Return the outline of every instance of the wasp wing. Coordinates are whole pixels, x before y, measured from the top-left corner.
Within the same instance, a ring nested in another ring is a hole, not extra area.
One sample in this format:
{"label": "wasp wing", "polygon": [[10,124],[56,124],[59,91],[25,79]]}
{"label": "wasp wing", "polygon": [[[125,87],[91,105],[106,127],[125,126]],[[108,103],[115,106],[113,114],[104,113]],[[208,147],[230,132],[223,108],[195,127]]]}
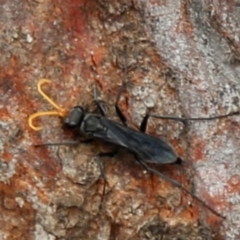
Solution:
{"label": "wasp wing", "polygon": [[135,155],[140,160],[151,163],[161,164],[165,164],[174,163],[178,161],[178,157],[171,146],[162,140],[144,133],[125,126],[104,117],[99,118],[99,122],[102,126],[104,130],[95,132],[94,131],[93,136],[115,144],[123,147],[127,149]]}

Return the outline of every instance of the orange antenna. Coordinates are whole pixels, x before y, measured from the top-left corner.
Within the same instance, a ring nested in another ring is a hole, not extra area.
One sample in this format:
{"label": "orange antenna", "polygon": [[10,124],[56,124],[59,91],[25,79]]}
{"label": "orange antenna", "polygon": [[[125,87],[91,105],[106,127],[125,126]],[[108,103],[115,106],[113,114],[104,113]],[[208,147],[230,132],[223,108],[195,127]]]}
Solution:
{"label": "orange antenna", "polygon": [[38,91],[43,97],[45,99],[57,110],[50,111],[40,112],[35,113],[29,116],[28,121],[29,127],[36,131],[38,131],[42,129],[42,127],[40,126],[36,126],[33,124],[33,120],[39,117],[44,116],[54,115],[56,116],[65,117],[67,112],[67,110],[63,108],[62,108],[56,103],[48,96],[43,92],[41,87],[42,87],[43,84],[48,83],[48,84],[52,82],[51,81],[47,79],[40,79],[38,82],[37,87]]}

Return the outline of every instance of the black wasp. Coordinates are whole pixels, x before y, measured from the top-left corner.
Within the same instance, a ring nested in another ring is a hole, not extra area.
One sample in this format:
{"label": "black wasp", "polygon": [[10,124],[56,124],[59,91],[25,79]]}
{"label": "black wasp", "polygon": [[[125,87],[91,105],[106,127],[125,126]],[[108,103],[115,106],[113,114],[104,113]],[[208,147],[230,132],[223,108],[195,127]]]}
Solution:
{"label": "black wasp", "polygon": [[[189,190],[184,187],[178,182],[166,176],[160,172],[148,166],[147,163],[162,164],[181,164],[182,160],[175,152],[171,146],[162,140],[145,133],[149,117],[177,120],[179,121],[194,120],[208,120],[222,118],[235,114],[239,112],[208,118],[191,118],[187,119],[183,118],[167,117],[157,116],[159,115],[148,114],[144,117],[138,131],[127,126],[127,120],[125,116],[118,105],[121,96],[126,86],[126,83],[123,84],[117,96],[117,99],[115,103],[115,109],[118,116],[122,123],[122,124],[107,118],[101,101],[97,99],[96,94],[94,94],[94,100],[101,114],[98,114],[89,112],[80,106],[75,106],[69,111],[62,108],[51,99],[42,91],[41,86],[46,83],[50,83],[52,81],[45,79],[41,79],[38,83],[38,91],[48,102],[56,108],[54,111],[38,112],[30,116],[28,122],[30,127],[34,130],[40,130],[41,127],[34,126],[33,121],[36,118],[40,116],[52,115],[56,115],[64,118],[64,125],[74,129],[79,133],[93,139],[96,138],[109,142],[121,147],[125,148],[134,155],[136,160],[142,167],[150,172],[155,173],[163,179],[182,189],[196,199],[203,205],[219,217],[224,218],[224,217],[209,206]],[[67,143],[47,143],[41,145],[58,145],[65,144]],[[101,153],[97,156],[109,156],[109,153]],[[71,142],[69,144],[75,144],[80,142]],[[102,171],[102,167],[100,163],[101,172]]]}

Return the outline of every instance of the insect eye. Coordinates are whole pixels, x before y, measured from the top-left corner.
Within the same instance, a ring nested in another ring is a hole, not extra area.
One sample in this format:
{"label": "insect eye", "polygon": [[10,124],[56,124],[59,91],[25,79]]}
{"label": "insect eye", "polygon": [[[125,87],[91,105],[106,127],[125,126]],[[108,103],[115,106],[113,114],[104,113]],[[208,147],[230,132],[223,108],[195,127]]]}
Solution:
{"label": "insect eye", "polygon": [[81,125],[82,120],[84,115],[84,110],[80,107],[77,106],[71,109],[71,110],[66,117],[64,121],[64,124],[69,127],[79,127],[77,126]]}

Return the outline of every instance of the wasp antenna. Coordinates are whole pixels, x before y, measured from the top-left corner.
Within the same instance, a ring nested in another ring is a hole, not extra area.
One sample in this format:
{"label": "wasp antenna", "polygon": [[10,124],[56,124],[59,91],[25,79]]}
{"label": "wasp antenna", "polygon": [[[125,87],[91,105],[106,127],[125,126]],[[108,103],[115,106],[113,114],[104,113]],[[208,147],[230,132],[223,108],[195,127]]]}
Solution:
{"label": "wasp antenna", "polygon": [[29,116],[28,121],[29,126],[34,130],[37,131],[41,130],[43,128],[40,126],[36,126],[33,124],[33,120],[37,118],[42,116],[46,116],[53,115],[63,117],[60,112],[56,111],[47,111],[45,112],[38,112],[33,114]]}
{"label": "wasp antenna", "polygon": [[55,108],[60,112],[64,111],[65,114],[66,110],[62,108],[56,103],[48,96],[43,92],[42,88],[41,88],[43,84],[47,83],[50,84],[51,82],[50,80],[46,79],[40,79],[37,85],[38,89],[38,91],[42,96],[45,100],[46,100]]}
{"label": "wasp antenna", "polygon": [[42,85],[46,83],[51,83],[51,81],[47,79],[40,79],[37,85],[38,91],[44,99],[48,101],[53,107],[57,109],[57,111],[55,110],[51,111],[39,112],[33,114],[29,116],[28,121],[29,127],[36,131],[38,131],[42,129],[43,128],[39,126],[35,126],[33,123],[33,120],[39,117],[44,116],[54,115],[56,116],[65,117],[67,113],[67,110],[63,108],[62,108],[56,103],[48,96],[42,91]]}

